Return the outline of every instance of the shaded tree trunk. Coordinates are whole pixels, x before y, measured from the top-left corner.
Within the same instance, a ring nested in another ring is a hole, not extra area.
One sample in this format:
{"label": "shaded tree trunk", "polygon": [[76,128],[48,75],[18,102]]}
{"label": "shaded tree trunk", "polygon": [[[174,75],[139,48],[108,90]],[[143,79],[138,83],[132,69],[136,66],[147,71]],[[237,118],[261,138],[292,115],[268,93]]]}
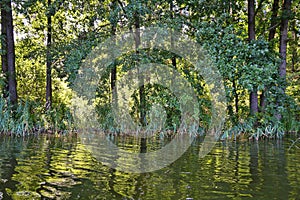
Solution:
{"label": "shaded tree trunk", "polygon": [[[288,28],[289,16],[291,12],[291,0],[284,0],[283,8],[283,12],[281,21],[280,32],[280,42],[279,51],[281,58],[281,63],[278,70],[279,76],[282,81],[282,85],[278,87],[283,96],[284,95],[286,87],[286,63],[287,65],[286,56],[287,52],[288,32]],[[276,115],[277,119],[281,119],[282,117],[280,113],[277,113]],[[280,104],[279,101],[278,104]]]}
{"label": "shaded tree trunk", "polygon": [[7,13],[7,53],[8,73],[8,83],[9,91],[10,101],[13,105],[17,103],[18,96],[17,95],[17,88],[15,64],[15,51],[14,38],[13,23],[13,19],[12,10],[11,1],[9,1],[8,6],[9,11]]}
{"label": "shaded tree trunk", "polygon": [[[117,91],[115,91],[116,87],[115,89],[116,83],[117,73],[117,69],[115,63],[113,63],[113,65],[111,69],[111,83],[112,101],[115,105],[117,99],[116,94],[117,96]],[[116,27],[114,23],[112,26],[112,36],[114,37],[116,33]]]}
{"label": "shaded tree trunk", "polygon": [[[136,66],[138,70],[138,78],[140,87],[139,88],[140,114],[140,124],[143,126],[147,125],[146,124],[146,103],[145,92],[144,81],[144,77],[143,75],[139,73],[139,66]],[[140,39],[140,20],[139,15],[136,10],[134,14],[135,32],[135,46],[137,57],[137,65],[139,65],[139,52],[138,48],[139,48],[141,42]],[[141,137],[140,142],[140,153],[146,153],[147,151],[147,138]]]}
{"label": "shaded tree trunk", "polygon": [[271,25],[269,33],[268,40],[271,41],[275,38],[276,31],[277,25],[276,27],[278,14],[279,6],[279,0],[274,0],[272,7],[272,14],[271,21]]}
{"label": "shaded tree trunk", "polygon": [[[173,0],[171,0],[170,3],[170,7],[171,19],[174,19],[173,9],[174,5],[173,4]],[[172,64],[175,70],[176,68],[176,56],[173,56],[172,59]],[[171,35],[171,48],[175,47],[174,46],[174,37],[175,36]]]}
{"label": "shaded tree trunk", "polygon": [[[251,40],[255,40],[255,0],[248,0],[248,31],[249,43]],[[250,92],[250,113],[251,115],[255,115],[258,111],[258,101],[257,88],[255,87],[254,86],[253,91]]]}
{"label": "shaded tree trunk", "polygon": [[[275,37],[277,26],[277,21],[279,6],[279,0],[274,0],[273,3],[272,8],[271,25],[269,32],[269,34],[268,39],[270,43]],[[262,92],[260,96],[260,111],[263,112],[265,108],[266,104],[266,99],[265,95],[266,87]]]}
{"label": "shaded tree trunk", "polygon": [[140,153],[147,153],[147,138],[141,138],[140,143]]}
{"label": "shaded tree trunk", "polygon": [[6,9],[6,5],[5,4],[1,2],[0,6],[1,10],[1,34],[2,38],[1,43],[1,49],[5,52],[1,54],[2,64],[2,71],[4,76],[3,93],[3,97],[6,98],[7,98],[9,93],[8,80],[8,72],[7,53],[7,40],[6,36],[7,30],[7,21],[6,17],[7,13],[5,9]]}
{"label": "shaded tree trunk", "polygon": [[235,110],[237,118],[238,118],[239,103],[239,97],[237,92],[236,81],[237,80],[234,80],[232,81],[233,85],[234,92],[235,102]]}
{"label": "shaded tree trunk", "polygon": [[[112,99],[114,102],[114,98],[116,94],[117,93],[114,93],[116,82],[117,73],[116,66],[114,63],[111,70],[111,78],[110,76],[111,81],[111,85]],[[116,29],[117,23],[113,20],[110,22],[112,27],[111,28],[111,33],[114,38],[116,34]],[[115,0],[112,3],[112,7],[110,8],[114,11],[117,7],[117,1]]]}
{"label": "shaded tree trunk", "polygon": [[[4,46],[5,53],[2,57],[2,67],[3,73],[7,75],[7,85],[4,86],[4,90],[8,89],[9,99],[11,104],[14,105],[17,103],[18,97],[17,92],[17,88],[15,64],[15,50],[13,24],[13,19],[11,1],[7,1],[2,3],[1,8],[2,6],[1,13],[1,17],[3,17],[1,21],[2,29],[2,33],[5,37],[3,43],[2,41],[3,48]],[[6,90],[5,93],[7,93]],[[6,96],[8,95],[3,95]]]}
{"label": "shaded tree trunk", "polygon": [[46,110],[47,110],[51,109],[52,103],[52,83],[51,66],[52,62],[51,61],[51,53],[50,49],[51,47],[52,25],[51,16],[52,16],[50,8],[51,6],[51,0],[48,0],[48,4],[47,23],[47,44],[46,49],[47,47],[46,58]]}
{"label": "shaded tree trunk", "polygon": [[[142,74],[138,73],[138,78],[140,87],[139,88],[140,114],[140,118],[139,120],[142,126],[144,126],[146,125],[146,121],[145,98],[145,91],[144,82],[144,78]],[[136,10],[134,14],[135,36],[135,45],[137,57],[138,57],[139,51],[138,49],[140,45],[140,20],[139,15]],[[138,61],[137,60],[137,65],[139,65],[139,61]],[[139,70],[139,66],[137,66],[138,71]],[[139,60],[139,57],[138,59]]]}
{"label": "shaded tree trunk", "polygon": [[299,31],[297,30],[296,25],[296,21],[294,20],[292,25],[293,27],[292,35],[293,39],[292,48],[292,58],[291,62],[292,60],[291,70],[293,73],[296,72],[296,65],[298,61],[298,55],[297,51],[298,43],[297,45],[298,41],[298,37],[297,35]]}
{"label": "shaded tree trunk", "polygon": [[[281,22],[280,31],[280,42],[279,51],[281,58],[281,63],[279,69],[279,75],[285,82],[286,78],[286,55],[287,51],[288,33],[288,25],[289,17],[291,10],[291,0],[284,0],[283,10],[283,14]],[[283,93],[285,90],[285,86],[281,86],[281,88],[283,89]]]}

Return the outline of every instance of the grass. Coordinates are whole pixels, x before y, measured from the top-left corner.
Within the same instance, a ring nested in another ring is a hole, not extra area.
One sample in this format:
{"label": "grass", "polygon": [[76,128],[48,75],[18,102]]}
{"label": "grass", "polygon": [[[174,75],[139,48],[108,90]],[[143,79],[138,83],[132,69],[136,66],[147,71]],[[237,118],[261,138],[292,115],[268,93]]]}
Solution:
{"label": "grass", "polygon": [[[0,133],[5,134],[21,136],[39,133],[68,133],[76,130],[72,116],[67,106],[63,104],[57,105],[50,111],[45,111],[43,105],[37,105],[36,103],[28,101],[20,101],[17,106],[13,107],[7,103],[5,99],[0,98]],[[299,133],[300,127],[300,121],[288,112],[283,117],[282,122],[272,123],[263,123],[258,126],[253,121],[249,120],[243,123],[240,123],[224,131],[220,139],[223,140],[230,140],[247,139],[252,140],[267,139],[281,139],[286,134]],[[106,116],[107,120],[104,122],[109,123],[105,127],[106,132],[122,132],[125,130],[119,129],[115,129],[112,125],[113,118]],[[159,135],[169,135],[169,133],[177,133],[176,129],[168,130],[162,128]],[[147,128],[146,133],[152,135],[157,132]],[[203,131],[197,131],[196,125],[193,132],[199,132],[199,136],[203,135]]]}
{"label": "grass", "polygon": [[73,130],[71,114],[65,109],[63,109],[63,105],[60,105],[50,111],[44,111],[42,106],[36,104],[32,102],[28,101],[22,102],[24,101],[19,102],[18,105],[14,106],[8,105],[4,98],[0,98],[0,133],[4,134],[22,136],[39,133],[45,132],[52,133],[64,133]]}

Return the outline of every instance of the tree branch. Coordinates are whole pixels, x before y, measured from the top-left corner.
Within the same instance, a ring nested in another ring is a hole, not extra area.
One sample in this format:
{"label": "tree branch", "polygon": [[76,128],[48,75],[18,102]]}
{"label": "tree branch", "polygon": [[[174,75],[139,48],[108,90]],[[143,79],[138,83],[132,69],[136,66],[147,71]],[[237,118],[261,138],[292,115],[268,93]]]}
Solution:
{"label": "tree branch", "polygon": [[266,0],[261,0],[258,5],[257,9],[255,10],[255,14],[254,15],[256,16],[258,12],[261,8],[263,4],[263,2]]}
{"label": "tree branch", "polygon": [[119,3],[119,4],[122,10],[127,17],[128,18],[126,11],[124,8],[124,7],[121,1],[119,0],[116,1]]}
{"label": "tree branch", "polygon": [[268,29],[267,31],[269,31],[276,28],[280,25],[280,22],[276,24]]}

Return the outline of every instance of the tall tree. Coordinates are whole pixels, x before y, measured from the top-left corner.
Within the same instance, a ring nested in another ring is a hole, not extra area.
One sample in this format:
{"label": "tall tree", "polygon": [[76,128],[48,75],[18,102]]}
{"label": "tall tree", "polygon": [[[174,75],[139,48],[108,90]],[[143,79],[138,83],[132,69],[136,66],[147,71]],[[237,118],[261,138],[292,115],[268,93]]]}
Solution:
{"label": "tall tree", "polygon": [[[279,8],[279,0],[274,0],[272,6],[271,26],[270,26],[268,38],[269,42],[270,42],[275,38],[276,30],[278,25],[277,20]],[[260,107],[262,112],[264,111],[266,104],[266,100],[265,93],[266,87],[262,92],[260,96]]]}
{"label": "tall tree", "polygon": [[[287,52],[288,34],[288,25],[289,19],[291,12],[291,0],[284,0],[283,8],[283,12],[281,21],[280,32],[280,42],[279,51],[281,58],[281,63],[279,67],[279,75],[282,80],[285,81],[286,77],[286,66],[287,62],[286,58]],[[284,93],[285,90],[285,86],[281,86],[281,87]]]}
{"label": "tall tree", "polygon": [[[287,54],[288,32],[288,25],[289,19],[291,12],[291,0],[284,0],[282,11],[281,21],[280,28],[280,40],[279,51],[281,58],[281,63],[278,70],[279,76],[282,81],[282,83],[279,89],[283,96],[284,92],[285,94],[286,85],[285,87],[286,77],[286,72],[287,58],[286,60]],[[276,113],[276,115],[277,119],[281,119],[282,117],[281,113]]]}
{"label": "tall tree", "polygon": [[[174,19],[174,15],[173,11],[174,7],[173,0],[171,0],[170,3],[170,13],[172,21]],[[173,56],[172,59],[172,64],[175,70],[176,68],[176,56]],[[171,48],[174,48],[174,37],[175,36],[171,35]]]}
{"label": "tall tree", "polygon": [[6,51],[7,49],[6,31],[7,27],[6,10],[4,2],[1,2],[0,6],[1,8],[1,34],[2,38],[1,43],[1,47],[3,51],[2,56],[1,54],[2,64],[2,71],[4,75],[3,95],[3,97],[7,99],[9,90],[8,86],[8,82],[7,78],[8,72],[7,53]]}
{"label": "tall tree", "polygon": [[[111,77],[110,75],[111,81],[111,87],[112,97],[112,101],[115,102],[115,100],[117,92],[115,91],[115,87],[117,75],[117,68],[115,64],[113,64],[111,71]],[[111,20],[110,19],[111,29],[111,33],[114,38],[116,34],[117,22],[117,16],[110,16]],[[111,10],[112,13],[116,10],[117,6],[117,1],[115,0],[113,2],[112,0]]]}
{"label": "tall tree", "polygon": [[[253,40],[255,40],[255,0],[248,0],[248,37],[250,43]],[[255,85],[250,93],[250,111],[251,115],[255,115],[258,111],[258,100],[257,89]]]}
{"label": "tall tree", "polygon": [[[145,109],[146,103],[145,90],[144,81],[144,77],[142,74],[138,73],[138,78],[140,87],[139,88],[140,114],[140,122],[143,127],[146,123],[146,107]],[[134,2],[136,5],[137,3],[133,16],[134,20],[135,36],[135,48],[137,56],[137,65],[139,65],[139,49],[138,51],[141,42],[140,39],[140,18],[139,14],[140,14],[138,9],[139,5],[137,5],[141,2],[135,1]],[[137,66],[138,71],[139,70],[139,66]]]}
{"label": "tall tree", "polygon": [[51,49],[52,23],[51,19],[52,15],[51,2],[51,0],[48,0],[48,4],[47,19],[47,37],[46,62],[46,110],[47,110],[51,109],[52,103],[52,86],[51,63],[52,65],[51,58],[51,53],[50,49]]}
{"label": "tall tree", "polygon": [[2,44],[4,48],[5,52],[3,56],[2,57],[2,68],[4,73],[7,73],[7,77],[8,91],[10,102],[13,105],[17,103],[18,96],[17,93],[17,84],[16,80],[15,63],[15,50],[14,37],[13,24],[13,20],[12,9],[11,0],[7,1],[3,1],[1,7],[1,16],[2,34],[4,34],[4,39],[7,41],[3,41]]}
{"label": "tall tree", "polygon": [[277,20],[279,8],[279,0],[274,0],[273,3],[272,8],[271,25],[269,32],[268,40],[271,41],[275,38],[276,29],[278,25],[277,24]]}
{"label": "tall tree", "polygon": [[293,40],[291,46],[290,44],[291,48],[292,57],[291,60],[291,72],[293,73],[297,71],[296,69],[296,65],[297,65],[299,59],[297,50],[298,48],[297,49],[299,39],[298,34],[299,30],[297,30],[296,20],[295,19],[291,25],[292,25],[292,38]]}

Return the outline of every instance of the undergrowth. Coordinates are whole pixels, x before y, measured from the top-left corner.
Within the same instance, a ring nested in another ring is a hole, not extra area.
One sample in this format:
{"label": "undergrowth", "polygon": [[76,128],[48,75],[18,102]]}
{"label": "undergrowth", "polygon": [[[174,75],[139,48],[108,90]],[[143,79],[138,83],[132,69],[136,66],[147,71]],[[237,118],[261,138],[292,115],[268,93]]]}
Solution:
{"label": "undergrowth", "polygon": [[24,135],[39,133],[65,133],[74,129],[73,125],[72,118],[71,114],[64,104],[57,105],[52,109],[48,111],[45,111],[43,105],[38,105],[34,102],[28,101],[21,101],[16,105],[13,106],[8,104],[3,98],[0,98],[0,132],[3,134],[11,134],[19,136]]}

